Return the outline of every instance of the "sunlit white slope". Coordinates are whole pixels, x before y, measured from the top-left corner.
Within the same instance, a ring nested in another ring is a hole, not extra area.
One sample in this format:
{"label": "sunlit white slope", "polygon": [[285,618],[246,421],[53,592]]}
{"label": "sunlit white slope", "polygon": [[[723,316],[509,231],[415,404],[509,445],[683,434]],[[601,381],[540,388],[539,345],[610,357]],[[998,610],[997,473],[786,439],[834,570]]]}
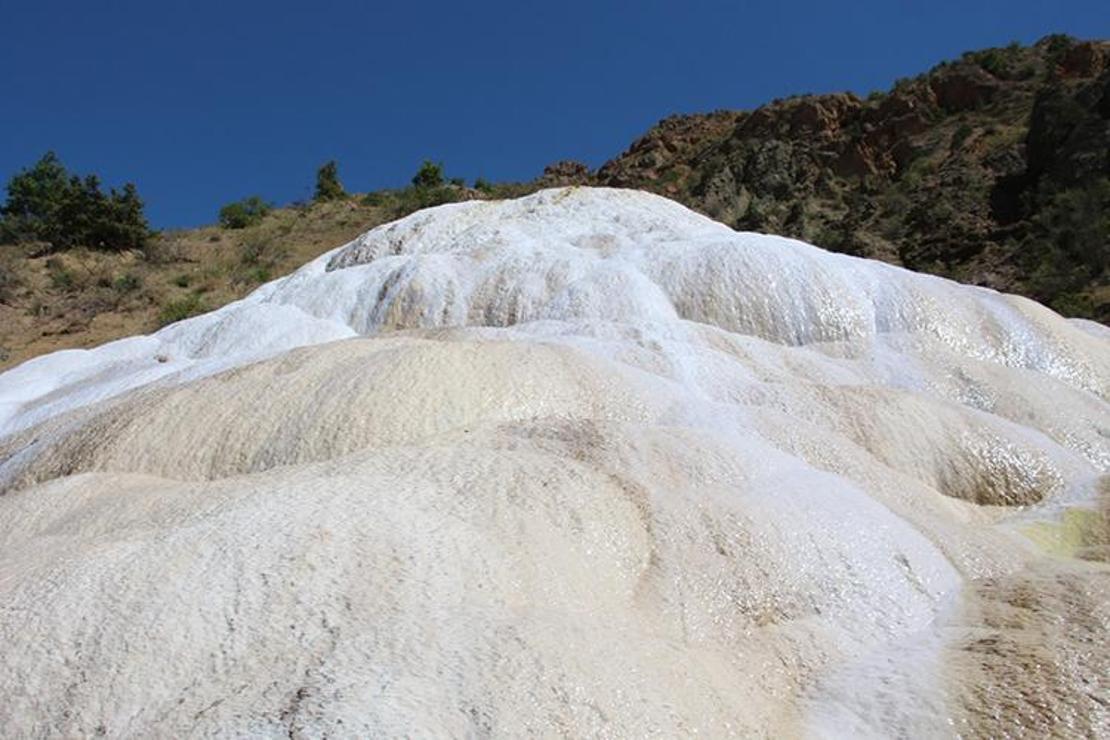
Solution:
{"label": "sunlit white slope", "polygon": [[[737,233],[663,198],[637,192],[580,188],[544,191],[520,200],[443,205],[376,229],[234,304],[144,337],[38,358],[0,376],[0,689],[0,726],[44,734],[176,735],[181,734],[639,735],[1012,733],[1023,728],[1097,734],[1110,728],[1097,686],[1110,672],[1110,654],[1096,637],[1110,624],[1104,524],[1093,514],[1110,468],[1110,344],[1101,328],[1068,321],[1034,303],[765,235]],[[1031,694],[1047,697],[1051,712],[1025,705]],[[1020,707],[995,713],[991,701]]]}
{"label": "sunlit white slope", "polygon": [[190,375],[243,363],[297,346],[395,329],[519,325],[542,320],[573,322],[610,321],[682,332],[681,319],[784,345],[848,342],[873,352],[890,344],[920,352],[926,345],[978,360],[1034,370],[1101,397],[1108,393],[1105,341],[1028,300],[964,286],[879,263],[825,252],[795,240],[736,232],[665,199],[637,191],[579,188],[547,190],[515,201],[474,201],[432,208],[378,228],[220,310],[167,327],[154,335],[117,341],[93,350],[64,351],[38,358],[0,376],[0,400],[11,429],[108,394],[186,369]]}

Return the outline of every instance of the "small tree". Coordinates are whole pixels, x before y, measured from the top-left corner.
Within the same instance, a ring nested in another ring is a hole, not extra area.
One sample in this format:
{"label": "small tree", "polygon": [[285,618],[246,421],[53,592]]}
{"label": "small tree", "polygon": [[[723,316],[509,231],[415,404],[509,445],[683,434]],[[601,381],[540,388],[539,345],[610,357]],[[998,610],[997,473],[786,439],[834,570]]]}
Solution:
{"label": "small tree", "polygon": [[318,169],[316,177],[316,187],[314,201],[324,201],[340,199],[346,197],[346,193],[338,177],[338,166],[336,160],[329,160]]}
{"label": "small tree", "polygon": [[256,225],[271,210],[272,206],[255,195],[224,205],[219,212],[219,222],[222,227],[228,229],[241,229]]}
{"label": "small tree", "polygon": [[412,184],[418,188],[434,188],[444,186],[444,180],[443,167],[442,163],[436,163],[426,159],[412,179]]}

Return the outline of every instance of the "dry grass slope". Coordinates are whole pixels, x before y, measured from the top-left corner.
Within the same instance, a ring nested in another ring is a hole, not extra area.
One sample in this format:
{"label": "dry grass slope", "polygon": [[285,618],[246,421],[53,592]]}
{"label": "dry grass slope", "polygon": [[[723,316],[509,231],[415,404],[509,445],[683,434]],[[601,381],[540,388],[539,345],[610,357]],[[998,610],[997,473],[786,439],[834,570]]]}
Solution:
{"label": "dry grass slope", "polygon": [[[215,226],[161,232],[146,250],[112,253],[81,249],[46,255],[39,244],[0,247],[0,370],[38,355],[62,349],[93,347],[121,337],[154,331],[162,325],[220,307],[247,294],[260,284],[288,273],[324,252],[424,204],[479,196],[476,191],[447,188],[418,196],[412,189],[274,209],[252,228],[226,229]],[[501,186],[491,195],[507,195],[526,190],[527,186]]]}

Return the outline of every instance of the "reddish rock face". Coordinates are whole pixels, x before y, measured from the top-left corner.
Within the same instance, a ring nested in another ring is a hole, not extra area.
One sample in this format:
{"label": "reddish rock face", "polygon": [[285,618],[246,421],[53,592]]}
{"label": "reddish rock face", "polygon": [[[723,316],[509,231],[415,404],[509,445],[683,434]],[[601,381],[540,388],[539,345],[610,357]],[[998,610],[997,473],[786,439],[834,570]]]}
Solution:
{"label": "reddish rock face", "polygon": [[842,177],[859,178],[871,176],[884,175],[888,176],[896,170],[896,164],[888,152],[878,150],[864,140],[850,145],[835,163],[835,173]]}
{"label": "reddish rock face", "polygon": [[968,65],[958,65],[935,76],[930,82],[930,87],[939,106],[947,112],[958,112],[972,110],[982,107],[993,99],[998,89],[998,83],[993,77],[978,66]]}
{"label": "reddish rock face", "polygon": [[1101,74],[1107,66],[1107,48],[1110,44],[1103,42],[1083,42],[1072,47],[1065,55],[1060,66],[1060,71],[1064,76],[1080,78],[1095,77]]}
{"label": "reddish rock face", "polygon": [[824,139],[835,139],[845,122],[857,115],[862,107],[862,101],[850,92],[830,95],[800,97],[770,104],[755,111],[742,123],[738,133],[744,136],[765,136],[772,135],[796,137],[818,137]]}
{"label": "reddish rock face", "polygon": [[[850,93],[800,96],[772,102],[749,113],[724,111],[666,118],[595,174],[597,184],[645,189],[665,194],[736,228],[795,236],[837,249],[1033,297],[1071,315],[1082,315],[1110,322],[1110,303],[1098,289],[1098,275],[1084,273],[1064,287],[1035,275],[1068,274],[1078,257],[1060,254],[1058,222],[1040,211],[1079,204],[1093,213],[1110,211],[1110,183],[1103,189],[1110,113],[1110,42],[1084,42],[1064,36],[1050,36],[1033,45],[972,51],[864,100]],[[1103,227],[1073,224],[1083,234]],[[1084,242],[1098,244],[1097,234]]]}
{"label": "reddish rock face", "polygon": [[[676,115],[664,119],[643,136],[638,139],[619,157],[603,165],[598,172],[596,180],[602,184],[619,187],[637,187],[637,183],[646,181],[655,182],[660,179],[662,171],[688,159],[699,151],[726,138],[749,114],[737,111],[719,111],[707,114]],[[682,188],[669,181],[662,189],[672,195],[682,193]]]}
{"label": "reddish rock face", "polygon": [[546,166],[543,173],[545,176],[565,178],[587,178],[590,172],[588,166],[580,162],[571,160],[563,160]]}

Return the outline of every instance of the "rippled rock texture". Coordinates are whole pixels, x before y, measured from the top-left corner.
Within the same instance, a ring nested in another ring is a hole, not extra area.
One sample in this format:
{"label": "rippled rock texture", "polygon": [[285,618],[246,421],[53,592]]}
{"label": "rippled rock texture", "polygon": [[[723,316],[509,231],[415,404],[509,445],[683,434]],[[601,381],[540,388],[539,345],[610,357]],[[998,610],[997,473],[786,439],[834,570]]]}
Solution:
{"label": "rippled rock texture", "polygon": [[769,236],[735,232],[659,197],[630,191],[564,187],[513,201],[443,205],[374,230],[235,304],[146,336],[36,359],[0,376],[0,724],[14,735],[571,736],[1104,735],[1110,732],[1108,543],[1110,342],[1102,326],[1067,320],[1034,303]]}

